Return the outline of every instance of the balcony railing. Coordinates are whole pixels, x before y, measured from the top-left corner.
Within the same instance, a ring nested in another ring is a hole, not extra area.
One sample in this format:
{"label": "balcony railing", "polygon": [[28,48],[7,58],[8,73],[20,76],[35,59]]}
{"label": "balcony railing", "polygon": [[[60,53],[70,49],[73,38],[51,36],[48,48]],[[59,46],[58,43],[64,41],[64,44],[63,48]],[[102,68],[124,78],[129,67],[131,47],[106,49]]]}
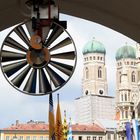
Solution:
{"label": "balcony railing", "polygon": [[119,102],[116,104],[120,107],[121,106],[132,106],[133,108],[134,104],[133,102]]}

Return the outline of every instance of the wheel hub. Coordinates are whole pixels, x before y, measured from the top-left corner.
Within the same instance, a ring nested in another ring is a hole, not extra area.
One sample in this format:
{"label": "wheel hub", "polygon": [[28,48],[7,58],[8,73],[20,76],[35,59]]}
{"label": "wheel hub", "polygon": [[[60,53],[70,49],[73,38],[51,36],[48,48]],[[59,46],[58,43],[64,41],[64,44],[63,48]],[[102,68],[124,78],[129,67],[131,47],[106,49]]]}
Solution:
{"label": "wheel hub", "polygon": [[42,48],[44,49],[38,50],[33,49],[28,51],[27,50],[27,54],[26,58],[27,56],[27,61],[30,65],[31,66],[35,68],[41,68],[46,66],[50,60],[50,54],[47,48]]}

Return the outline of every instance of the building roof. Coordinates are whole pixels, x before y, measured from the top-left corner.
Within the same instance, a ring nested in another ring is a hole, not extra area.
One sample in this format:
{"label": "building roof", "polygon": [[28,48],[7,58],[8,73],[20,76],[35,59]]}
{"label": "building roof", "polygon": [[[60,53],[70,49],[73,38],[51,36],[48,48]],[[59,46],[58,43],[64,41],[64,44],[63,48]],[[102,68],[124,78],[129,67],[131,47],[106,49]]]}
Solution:
{"label": "building roof", "polygon": [[23,123],[19,123],[19,122],[15,124],[13,124],[10,126],[6,128],[1,129],[4,130],[17,130],[15,131],[22,130],[33,130],[31,131],[40,130],[44,130],[44,131],[49,129],[49,127],[46,123],[45,125],[45,122],[39,122],[29,121],[31,122]]}
{"label": "building roof", "polygon": [[100,42],[93,39],[92,41],[87,42],[83,49],[83,54],[94,53],[101,53],[105,54],[106,52],[104,45]]}
{"label": "building roof", "polygon": [[83,133],[83,131],[88,132],[104,132],[104,128],[103,128],[96,124],[74,124],[76,125],[72,125],[72,130],[75,131],[80,131],[78,132],[82,131]]}
{"label": "building roof", "polygon": [[[48,131],[49,129],[49,125],[43,122],[35,122],[31,121],[33,122],[23,123],[19,123],[13,124],[10,126],[6,128],[4,128],[1,130],[8,131],[16,131],[14,130],[19,131],[24,131],[22,130],[27,131],[25,130],[32,131],[40,131],[40,130],[44,131]],[[72,127],[72,131],[85,132],[104,132],[104,128],[103,128],[96,124],[73,124]]]}
{"label": "building roof", "polygon": [[117,128],[117,121],[115,120],[101,119],[97,120],[97,121],[101,126],[107,130],[112,131],[116,130]]}
{"label": "building roof", "polygon": [[125,58],[130,58],[135,59],[136,57],[136,52],[135,48],[131,47],[133,46],[128,46],[126,43],[126,45],[118,49],[116,53],[116,60],[119,60]]}

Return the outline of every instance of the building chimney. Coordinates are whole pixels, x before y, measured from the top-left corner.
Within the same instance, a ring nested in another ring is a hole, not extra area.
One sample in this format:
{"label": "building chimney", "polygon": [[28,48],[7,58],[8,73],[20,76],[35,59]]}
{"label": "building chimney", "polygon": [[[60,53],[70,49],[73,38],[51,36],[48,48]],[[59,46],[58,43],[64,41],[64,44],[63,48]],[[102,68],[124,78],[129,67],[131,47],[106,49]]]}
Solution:
{"label": "building chimney", "polygon": [[20,124],[19,123],[19,120],[16,120],[16,125]]}

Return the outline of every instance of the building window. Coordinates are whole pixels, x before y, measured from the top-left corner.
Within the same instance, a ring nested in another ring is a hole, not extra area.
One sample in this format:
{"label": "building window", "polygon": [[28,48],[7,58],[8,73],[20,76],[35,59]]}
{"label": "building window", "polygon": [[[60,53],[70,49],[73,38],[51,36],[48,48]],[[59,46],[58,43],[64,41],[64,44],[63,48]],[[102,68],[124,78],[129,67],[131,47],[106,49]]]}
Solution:
{"label": "building window", "polygon": [[114,134],[114,140],[117,140],[117,136],[118,135]]}
{"label": "building window", "polygon": [[109,134],[107,135],[108,139],[109,140],[111,140],[111,134]]}
{"label": "building window", "polygon": [[93,60],[95,60],[95,56],[94,55]]}
{"label": "building window", "polygon": [[90,60],[92,60],[92,57],[90,57]]}
{"label": "building window", "polygon": [[102,60],[102,57],[99,59]]}
{"label": "building window", "polygon": [[19,140],[23,140],[23,136],[21,136],[20,135]]}
{"label": "building window", "polygon": [[128,93],[128,101],[130,101],[130,93]]}
{"label": "building window", "polygon": [[119,72],[119,81],[121,84],[121,72]]}
{"label": "building window", "polygon": [[94,135],[93,140],[96,140],[96,137]]}
{"label": "building window", "polygon": [[135,117],[135,111],[133,111],[132,114],[132,119],[136,118]]}
{"label": "building window", "polygon": [[87,67],[86,67],[85,72],[85,76],[87,80],[89,77],[89,71]]}
{"label": "building window", "polygon": [[133,70],[131,77],[132,82],[135,82],[135,72]]}
{"label": "building window", "polygon": [[37,137],[35,136],[33,136],[33,140],[37,140]]}
{"label": "building window", "polygon": [[128,111],[125,111],[125,117],[128,118]]}
{"label": "building window", "polygon": [[124,111],[122,111],[122,119],[124,119]]}
{"label": "building window", "polygon": [[125,94],[125,101],[127,101],[127,94]]}
{"label": "building window", "polygon": [[127,62],[127,65],[129,65],[129,62]]}
{"label": "building window", "polygon": [[80,136],[79,135],[78,140],[82,140],[82,136]]}
{"label": "building window", "polygon": [[6,140],[10,140],[10,137],[8,136],[6,136]]}
{"label": "building window", "polygon": [[74,140],[74,136],[72,136],[72,140]]}
{"label": "building window", "polygon": [[118,66],[120,66],[120,63],[118,63]]}
{"label": "building window", "polygon": [[44,140],[49,140],[48,136],[46,136],[45,135]]}
{"label": "building window", "polygon": [[102,68],[100,66],[98,69],[98,78],[102,78]]}
{"label": "building window", "polygon": [[123,103],[123,94],[121,94],[121,100]]}
{"label": "building window", "polygon": [[30,140],[30,136],[26,136],[26,140]]}
{"label": "building window", "polygon": [[87,140],[90,140],[90,136],[87,136]]}
{"label": "building window", "polygon": [[40,140],[43,140],[43,136],[40,136]]}
{"label": "building window", "polygon": [[99,140],[102,140],[102,137],[99,137]]}

